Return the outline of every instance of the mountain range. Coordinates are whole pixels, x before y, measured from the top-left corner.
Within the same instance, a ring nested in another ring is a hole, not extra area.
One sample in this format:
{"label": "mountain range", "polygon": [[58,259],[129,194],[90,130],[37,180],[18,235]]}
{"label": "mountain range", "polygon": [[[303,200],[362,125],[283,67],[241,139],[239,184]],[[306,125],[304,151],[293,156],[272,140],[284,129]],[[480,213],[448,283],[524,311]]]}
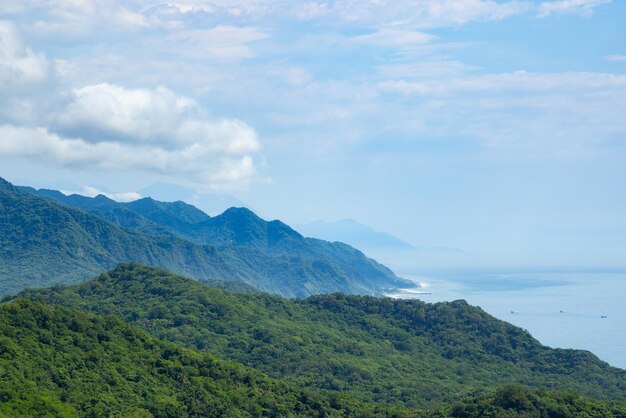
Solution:
{"label": "mountain range", "polygon": [[157,200],[170,202],[177,201],[184,201],[190,203],[204,212],[211,215],[216,215],[231,207],[251,207],[234,196],[228,194],[210,193],[200,192],[194,189],[175,184],[161,182],[157,182],[136,191],[142,196],[149,196]]}
{"label": "mountain range", "polygon": [[400,279],[390,270],[346,244],[328,242],[304,237],[280,221],[265,222],[246,208],[232,208],[213,218],[193,206],[180,202],[166,203],[147,198],[127,203],[119,203],[101,195],[93,198],[76,195],[67,196],[57,191],[16,187],[0,178],[0,223],[3,233],[0,237],[0,294],[12,293],[27,287],[39,287],[57,283],[74,283],[86,279],[121,262],[137,262],[166,269],[203,281],[234,281],[241,282],[260,290],[292,297],[339,291],[360,294],[382,294],[390,288],[410,286],[410,282]]}
{"label": "mountain range", "polygon": [[475,264],[476,260],[472,255],[461,249],[448,246],[429,246],[412,244],[386,232],[379,231],[352,219],[343,219],[335,221],[316,221],[305,224],[297,224],[293,227],[304,235],[333,242],[338,241],[343,242],[360,249],[366,253],[389,267],[396,272],[413,276],[419,276],[427,271],[445,270],[456,267],[467,267]]}
{"label": "mountain range", "polygon": [[184,202],[160,202],[149,197],[122,204],[104,196],[88,197],[14,186],[0,178],[0,294],[6,295],[0,302],[0,416],[122,416],[145,417],[201,416],[428,417],[626,417],[626,371],[610,366],[587,351],[548,348],[525,331],[496,318],[462,300],[435,304],[370,296],[409,284],[350,245],[305,237],[280,221],[264,221],[247,208],[231,208],[213,217]]}

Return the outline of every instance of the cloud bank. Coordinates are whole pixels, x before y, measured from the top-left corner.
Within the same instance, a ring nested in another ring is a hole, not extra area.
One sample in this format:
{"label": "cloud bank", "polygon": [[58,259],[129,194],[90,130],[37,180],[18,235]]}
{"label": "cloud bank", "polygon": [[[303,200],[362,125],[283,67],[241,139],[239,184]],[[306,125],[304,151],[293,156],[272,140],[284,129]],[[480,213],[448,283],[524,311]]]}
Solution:
{"label": "cloud bank", "polygon": [[[79,167],[85,169],[118,170],[143,170],[181,178],[215,188],[245,187],[257,174],[254,159],[261,147],[256,131],[241,120],[214,117],[202,106],[192,99],[162,86],[151,88],[130,88],[108,83],[81,86],[70,91],[58,91],[52,88],[44,99],[23,92],[36,89],[47,92],[46,85],[54,82],[50,69],[52,65],[43,54],[37,54],[25,45],[13,24],[2,22],[0,28],[0,90],[12,90],[11,95],[0,101],[0,107],[3,111],[0,120],[0,155],[29,159],[62,167]],[[38,115],[31,120],[20,119],[9,111],[17,103]]]}
{"label": "cloud bank", "polygon": [[6,21],[0,21],[0,92],[4,90],[14,89],[40,83],[47,79],[49,69],[47,61],[43,55],[34,53],[31,49],[26,46],[20,37],[16,27],[13,23]]}

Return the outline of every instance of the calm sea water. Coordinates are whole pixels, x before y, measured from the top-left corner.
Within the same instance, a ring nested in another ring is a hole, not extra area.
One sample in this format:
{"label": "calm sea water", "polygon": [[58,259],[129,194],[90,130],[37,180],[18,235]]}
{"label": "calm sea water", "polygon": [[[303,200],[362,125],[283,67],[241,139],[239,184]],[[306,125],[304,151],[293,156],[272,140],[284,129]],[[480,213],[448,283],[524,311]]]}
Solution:
{"label": "calm sea water", "polygon": [[403,275],[423,285],[416,291],[405,291],[389,296],[405,298],[417,298],[427,302],[434,302],[464,299],[470,304],[479,306],[492,315],[527,330],[543,344],[551,347],[570,348],[589,350],[603,360],[614,366],[626,369],[626,273],[538,273],[500,274],[471,273],[467,274],[441,275],[429,277]]}

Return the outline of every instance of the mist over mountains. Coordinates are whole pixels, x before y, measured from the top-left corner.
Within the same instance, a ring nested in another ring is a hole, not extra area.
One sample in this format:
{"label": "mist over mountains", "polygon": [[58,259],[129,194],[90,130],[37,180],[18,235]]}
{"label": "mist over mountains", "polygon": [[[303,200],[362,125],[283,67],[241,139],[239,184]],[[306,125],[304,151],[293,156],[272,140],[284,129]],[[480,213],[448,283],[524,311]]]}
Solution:
{"label": "mist over mountains", "polygon": [[304,235],[313,237],[333,242],[337,241],[344,242],[361,250],[390,267],[395,271],[404,274],[417,274],[421,271],[435,270],[435,271],[461,267],[470,267],[475,265],[477,261],[473,255],[461,249],[447,246],[438,246],[416,245],[388,233],[377,230],[352,219],[344,219],[335,221],[316,221],[305,224],[298,224],[294,227]]}
{"label": "mist over mountains", "polygon": [[377,231],[367,226],[352,219],[344,219],[336,221],[315,221],[310,223],[295,225],[296,229],[305,235],[329,241],[340,241],[364,249],[381,249],[408,250],[414,247],[407,242],[388,233]]}

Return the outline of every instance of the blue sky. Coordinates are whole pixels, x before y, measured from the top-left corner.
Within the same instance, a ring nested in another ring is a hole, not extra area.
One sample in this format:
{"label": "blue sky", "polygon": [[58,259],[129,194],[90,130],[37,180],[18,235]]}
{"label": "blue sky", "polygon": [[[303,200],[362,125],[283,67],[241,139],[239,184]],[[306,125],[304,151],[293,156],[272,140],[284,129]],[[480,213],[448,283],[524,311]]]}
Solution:
{"label": "blue sky", "polygon": [[0,175],[12,181],[62,188],[71,183],[77,191],[108,190],[127,200],[148,184],[161,180],[205,192],[229,193],[248,203],[263,216],[297,223],[350,217],[418,245],[460,247],[473,257],[472,264],[491,267],[626,267],[626,3],[607,0],[495,1],[479,0],[353,1],[189,0],[171,1],[27,0],[0,5]]}

